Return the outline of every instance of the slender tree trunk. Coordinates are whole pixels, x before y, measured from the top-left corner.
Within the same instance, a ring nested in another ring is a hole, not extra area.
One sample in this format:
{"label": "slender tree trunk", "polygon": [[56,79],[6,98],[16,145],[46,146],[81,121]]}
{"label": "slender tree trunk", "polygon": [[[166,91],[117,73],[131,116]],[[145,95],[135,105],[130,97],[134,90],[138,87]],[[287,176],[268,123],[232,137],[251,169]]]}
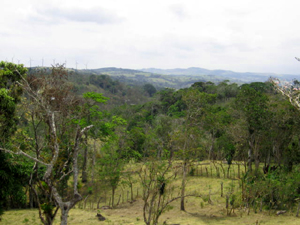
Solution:
{"label": "slender tree trunk", "polygon": [[259,164],[260,162],[259,155],[256,155],[255,158],[255,170],[258,171],[259,169]]}
{"label": "slender tree trunk", "polygon": [[96,145],[96,138],[94,141],[94,150],[92,158],[92,169],[91,173],[92,171],[91,178],[93,184],[94,182],[95,167],[96,163],[96,152],[97,154]]}
{"label": "slender tree trunk", "polygon": [[212,160],[215,158],[214,155],[214,141],[215,143],[214,131],[211,135],[211,143],[209,151],[209,159]]}
{"label": "slender tree trunk", "polygon": [[46,219],[46,224],[44,225],[52,225],[54,221],[54,217],[50,215],[45,215]]}
{"label": "slender tree trunk", "polygon": [[34,194],[30,186],[29,191],[29,199],[30,201],[29,203],[31,210],[34,206]]}
{"label": "slender tree trunk", "polygon": [[180,209],[181,211],[185,211],[185,202],[184,204],[185,196],[184,198],[185,194],[186,178],[187,173],[186,168],[187,170],[187,164],[188,163],[184,162],[183,167],[183,172],[182,183],[181,196],[181,200]]}
{"label": "slender tree trunk", "polygon": [[247,165],[248,163],[248,172],[252,172],[252,166],[253,152],[251,147],[249,147],[248,154],[248,160]]}
{"label": "slender tree trunk", "polygon": [[131,197],[131,201],[133,201],[133,185],[134,184],[130,183]]}
{"label": "slender tree trunk", "polygon": [[[272,150],[268,149],[268,154],[266,162],[267,165],[271,164],[270,163],[271,155],[271,151]],[[274,148],[274,147],[273,146],[273,148]]]}
{"label": "slender tree trunk", "polygon": [[85,135],[85,140],[84,155],[83,161],[82,174],[82,183],[86,183],[87,181],[87,166],[88,150],[87,135]]}
{"label": "slender tree trunk", "polygon": [[297,218],[299,216],[300,206],[300,201],[298,204],[296,216]]}
{"label": "slender tree trunk", "polygon": [[229,178],[229,173],[231,165],[232,164],[228,164],[227,173],[227,178]]}
{"label": "slender tree trunk", "polygon": [[115,188],[112,188],[112,209],[114,206],[114,198],[115,192]]}

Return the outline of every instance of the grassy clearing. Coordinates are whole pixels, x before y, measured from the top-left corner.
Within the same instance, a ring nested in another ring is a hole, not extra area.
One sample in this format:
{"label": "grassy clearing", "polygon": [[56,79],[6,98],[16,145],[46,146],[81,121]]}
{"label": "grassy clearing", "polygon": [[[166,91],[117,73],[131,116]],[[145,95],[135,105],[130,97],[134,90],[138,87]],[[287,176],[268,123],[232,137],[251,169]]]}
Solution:
{"label": "grassy clearing", "polygon": [[[300,218],[295,218],[296,208],[282,215],[276,216],[276,211],[274,210],[255,213],[251,208],[249,216],[247,209],[240,207],[235,209],[235,212],[227,217],[226,202],[226,195],[230,190],[237,194],[240,190],[239,183],[237,176],[238,164],[232,165],[229,173],[230,179],[227,178],[227,173],[223,176],[218,174],[218,170],[215,166],[208,162],[203,162],[194,166],[198,170],[194,175],[188,177],[187,190],[187,194],[192,193],[196,193],[201,194],[202,198],[190,197],[186,198],[186,212],[179,211],[179,200],[172,203],[173,209],[163,214],[159,220],[161,225],[165,220],[167,224],[195,225],[210,224],[223,224],[227,225],[232,224],[262,224],[268,225],[279,224],[289,224],[293,225],[300,224]],[[118,188],[115,203],[120,198],[120,204],[114,209],[96,209],[97,199],[105,193],[105,191],[96,191],[86,202],[85,207],[83,202],[70,211],[69,220],[69,224],[77,225],[110,224],[119,225],[126,224],[139,225],[144,224],[142,212],[143,202],[141,198],[137,194],[137,190],[141,194],[142,190],[137,181],[134,185],[134,195],[135,201],[130,203],[130,195],[129,188],[123,187]],[[14,224],[37,225],[41,224],[38,216],[38,212],[35,208],[34,210],[13,210],[5,212],[2,219],[1,224],[14,225]],[[177,196],[181,181],[179,174],[173,185],[178,187],[175,191],[173,196]],[[109,191],[106,191],[107,199],[100,202],[100,207],[109,204]],[[98,221],[96,217],[97,211],[106,217],[107,221]],[[54,224],[58,225],[60,221],[59,213]],[[221,197],[221,183],[223,183],[223,197]],[[202,175],[199,169],[202,167]],[[240,166],[241,173],[243,172]]]}
{"label": "grassy clearing", "polygon": [[[224,201],[212,198],[213,203],[210,204],[200,199],[192,198],[186,198],[186,212],[181,212],[179,209],[179,201],[172,204],[174,208],[162,216],[160,220],[160,225],[165,221],[169,224],[183,224],[187,225],[222,224],[226,225],[233,224],[263,224],[267,225],[278,224],[286,224],[295,225],[300,223],[300,219],[289,213],[277,216],[273,212],[270,216],[268,212],[258,213],[250,212],[249,217],[246,211],[241,209],[236,211],[234,215],[230,216],[226,216],[226,210],[224,206]],[[98,210],[94,209],[75,209],[71,210],[69,218],[69,224],[76,225],[81,225],[84,223],[85,225],[104,224],[123,225],[122,224],[140,225],[144,224],[142,214],[142,203],[141,199],[137,199],[133,204],[125,203],[119,206],[115,209],[100,210],[100,213],[106,217],[107,221],[98,221],[96,217]],[[18,225],[22,224],[29,225],[40,225],[40,223],[37,210],[13,210],[5,212],[1,224],[10,225]],[[59,225],[59,214],[54,224]],[[202,182],[208,182],[208,179],[203,179]]]}
{"label": "grassy clearing", "polygon": [[[164,214],[160,220],[161,225],[165,220],[167,224],[195,225],[214,224],[222,224],[227,225],[231,224],[235,225],[248,224],[263,224],[267,225],[280,224],[284,224],[295,225],[300,223],[300,219],[291,214],[277,216],[273,215],[269,216],[268,213],[261,213],[257,214],[251,213],[247,216],[246,212],[238,212],[233,216],[226,216],[226,210],[220,204],[206,205],[205,204],[203,209],[198,203],[193,200],[189,199],[187,201],[187,212],[181,212],[175,205],[174,209]],[[98,221],[96,217],[97,210],[90,210],[75,209],[71,210],[69,218],[69,224],[74,225],[80,225],[84,224],[86,225],[103,224],[120,225],[124,224],[137,225],[144,225],[141,211],[142,201],[138,200],[132,204],[125,204],[113,210],[108,209],[100,211],[107,219],[106,221]],[[22,224],[29,225],[39,225],[41,224],[39,220],[37,210],[15,210],[6,212],[1,223],[7,225],[18,225]],[[59,225],[59,215],[54,224]],[[179,207],[179,202],[176,203]]]}

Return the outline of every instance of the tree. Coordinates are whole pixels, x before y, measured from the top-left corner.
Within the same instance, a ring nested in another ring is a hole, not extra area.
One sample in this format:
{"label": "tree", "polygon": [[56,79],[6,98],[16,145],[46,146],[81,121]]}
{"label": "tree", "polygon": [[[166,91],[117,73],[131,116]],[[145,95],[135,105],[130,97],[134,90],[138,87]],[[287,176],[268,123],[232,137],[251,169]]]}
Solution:
{"label": "tree", "polygon": [[[68,75],[63,66],[52,67],[52,74],[40,74],[39,76],[31,75],[27,80],[21,75],[22,85],[28,100],[31,104],[33,110],[42,123],[40,135],[41,135],[39,148],[32,152],[33,149],[25,149],[17,143],[9,149],[1,147],[1,150],[12,154],[22,155],[30,159],[35,162],[34,168],[39,168],[39,171],[43,171],[42,179],[38,183],[38,189],[34,188],[39,206],[40,217],[43,224],[52,224],[58,208],[61,210],[61,225],[67,224],[69,210],[74,207],[76,203],[82,199],[78,189],[78,178],[79,174],[78,163],[78,157],[82,135],[90,129],[92,125],[81,127],[73,122],[82,115],[75,113],[82,102],[71,92],[72,88],[67,80]],[[67,178],[73,173],[72,188],[67,196],[61,194],[60,187],[60,183]],[[39,192],[47,198],[39,199]],[[38,202],[43,199],[45,202]]]}
{"label": "tree", "polygon": [[181,199],[180,209],[185,212],[185,206],[184,201],[187,173],[187,169],[189,165],[191,160],[195,159],[195,155],[193,155],[194,149],[198,147],[195,136],[199,134],[199,132],[201,125],[206,106],[215,102],[216,94],[209,94],[202,92],[200,92],[196,89],[189,89],[183,96],[183,100],[187,107],[184,124],[183,125],[183,132],[181,131],[179,136],[177,139],[179,143],[180,149],[179,154],[183,161],[183,166],[182,170],[183,172],[182,176]]}
{"label": "tree", "polygon": [[155,160],[147,159],[146,163],[142,164],[138,172],[139,179],[142,185],[143,190],[142,195],[142,199],[144,203],[143,209],[143,213],[144,221],[146,225],[157,225],[160,216],[166,211],[172,208],[168,205],[172,202],[180,198],[180,196],[172,198],[172,193],[175,187],[172,185],[172,181],[176,178],[172,172],[172,165],[171,161],[167,162],[159,160]]}
{"label": "tree", "polygon": [[[95,141],[98,137],[100,132],[99,131],[100,127],[102,124],[103,114],[100,110],[99,104],[105,104],[108,99],[101,94],[103,93],[87,92],[83,94],[85,101],[81,110],[84,115],[84,117],[79,119],[78,123],[82,126],[87,126],[92,123],[94,124],[93,128],[89,131],[90,135],[94,140]],[[85,142],[84,153],[82,171],[82,182],[85,183],[88,181],[87,171],[88,149],[88,136],[86,132],[85,137]],[[95,151],[94,153],[94,158],[95,156]]]}
{"label": "tree", "polygon": [[[22,80],[22,77],[26,77],[27,70],[22,65],[18,65],[1,61],[0,64],[0,148],[4,148],[10,145],[10,137],[15,133],[17,126],[18,119],[16,115],[16,108],[18,103],[20,102],[23,90],[22,86],[18,83]],[[17,196],[23,188],[19,178],[23,176],[22,169],[23,171],[21,164],[13,165],[11,157],[7,155],[0,151],[0,184],[1,188],[0,193],[0,218],[3,211],[3,205],[7,204],[7,200],[8,196]]]}
{"label": "tree", "polygon": [[[296,111],[300,111],[300,91],[299,84],[300,84],[298,80],[295,80],[292,82],[283,81],[277,78],[272,78],[272,76],[269,80],[270,83],[272,84],[276,91],[277,91],[281,94],[286,98],[288,99],[292,106],[293,106],[298,110]],[[300,203],[298,203],[298,208],[296,216],[298,217],[300,207]],[[300,61],[299,58],[296,57],[295,56],[296,60]],[[295,180],[293,176],[293,183],[295,183]],[[300,187],[297,187],[297,191],[299,188]],[[299,140],[298,138],[298,142],[299,144]]]}
{"label": "tree", "polygon": [[268,96],[263,93],[253,88],[248,85],[244,85],[241,89],[236,99],[236,103],[243,113],[245,117],[246,123],[247,121],[248,139],[249,148],[248,155],[248,171],[251,172],[252,170],[252,161],[255,160],[256,171],[258,169],[261,155],[260,150],[260,146],[264,139],[264,135],[268,128],[268,120],[270,117],[268,101],[269,102]]}
{"label": "tree", "polygon": [[[294,80],[291,82],[281,80],[277,78],[270,78],[269,80],[275,90],[281,94],[283,98],[288,100],[290,104],[283,106],[287,109],[281,109],[282,105],[280,103],[278,96],[276,96],[276,106],[279,106],[281,108],[276,107],[278,112],[276,116],[278,117],[276,121],[277,126],[272,127],[274,131],[273,134],[272,145],[273,143],[273,151],[279,165],[283,162],[287,171],[292,171],[293,163],[299,161],[299,155],[297,149],[299,145],[299,136],[297,128],[299,123],[298,116],[300,108],[300,84],[298,80]],[[298,61],[300,60],[296,58]]]}
{"label": "tree", "polygon": [[156,92],[157,91],[155,87],[151,84],[145,84],[143,87],[144,90],[146,90],[144,91],[148,93],[151,98]]}
{"label": "tree", "polygon": [[100,165],[100,173],[99,171],[100,179],[104,182],[106,182],[111,189],[112,193],[112,197],[111,206],[113,207],[115,206],[114,201],[115,196],[115,192],[118,186],[121,179],[122,173],[125,163],[124,159],[121,159],[119,155],[112,145],[107,144],[106,148],[104,152],[104,156],[99,159],[98,161]]}
{"label": "tree", "polygon": [[272,78],[272,76],[269,80],[273,85],[274,88],[280,93],[287,98],[292,105],[300,111],[300,86],[298,81],[296,80],[292,81],[294,82],[283,81],[277,78]]}

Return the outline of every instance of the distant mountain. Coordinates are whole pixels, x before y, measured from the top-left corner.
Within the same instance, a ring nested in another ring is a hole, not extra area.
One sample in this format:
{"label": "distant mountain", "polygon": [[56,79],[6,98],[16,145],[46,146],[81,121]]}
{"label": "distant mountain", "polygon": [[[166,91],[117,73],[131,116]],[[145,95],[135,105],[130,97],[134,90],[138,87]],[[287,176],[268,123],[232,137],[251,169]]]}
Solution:
{"label": "distant mountain", "polygon": [[[248,72],[244,73],[231,71],[227,70],[210,70],[202,68],[194,67],[189,68],[185,69],[178,68],[174,69],[167,69],[149,68],[137,70],[112,67],[105,67],[107,68],[89,69],[85,69],[77,70],[70,68],[67,70],[83,75],[107,75],[111,76],[111,78],[130,85],[143,85],[147,83],[153,84],[156,88],[163,88],[167,87],[176,89],[185,88],[191,86],[193,83],[201,81],[204,82],[210,81],[216,83],[221,82],[225,80],[229,80],[230,82],[239,84],[255,82],[263,82],[267,81],[271,77],[276,77],[281,79],[290,80],[295,79],[300,80],[300,75],[279,74],[269,73],[254,73]],[[31,68],[28,70],[34,70],[39,68]]]}
{"label": "distant mountain", "polygon": [[144,73],[141,71],[131,69],[127,69],[112,67],[108,67],[104,68],[92,69],[89,70],[95,73],[105,73],[122,74],[129,74]]}
{"label": "distant mountain", "polygon": [[281,74],[269,73],[255,73],[247,72],[243,73],[239,72],[235,72],[227,70],[210,70],[197,67],[189,67],[191,68],[183,69],[178,68],[174,69],[161,69],[151,68],[141,69],[141,71],[160,74],[169,75],[191,76],[199,76],[203,75],[212,76],[222,77],[231,81],[237,82],[241,82],[245,83],[250,82],[262,82],[266,81],[270,77],[276,77],[285,79],[289,80],[294,79],[299,79],[300,75]]}
{"label": "distant mountain", "polygon": [[263,82],[267,81],[271,77],[276,77],[282,79],[289,80],[296,79],[300,80],[300,75],[279,74],[269,73],[254,73],[248,72],[244,73],[231,71],[227,70],[210,70],[202,68],[197,67],[193,67],[185,69],[178,68],[174,69],[167,69],[149,68],[136,70],[112,67],[106,67],[108,68],[103,68],[83,70],[76,71],[82,74],[110,75],[112,78],[130,85],[144,85],[145,83],[149,83],[153,84],[156,88],[163,88],[167,87],[176,89],[185,88],[191,86],[194,82],[204,81],[202,82],[210,81],[216,83],[221,82],[225,80],[239,84],[255,82]]}

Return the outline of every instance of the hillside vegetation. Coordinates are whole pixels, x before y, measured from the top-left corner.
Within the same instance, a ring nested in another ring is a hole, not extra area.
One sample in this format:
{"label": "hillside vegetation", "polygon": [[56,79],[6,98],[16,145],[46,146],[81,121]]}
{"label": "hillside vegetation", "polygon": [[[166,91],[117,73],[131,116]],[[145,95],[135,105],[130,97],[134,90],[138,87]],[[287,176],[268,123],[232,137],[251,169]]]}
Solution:
{"label": "hillside vegetation", "polygon": [[[36,68],[29,71],[21,65],[0,62],[0,125],[1,129],[0,144],[0,208],[6,211],[2,219],[4,223],[12,223],[12,217],[25,224],[74,224],[86,221],[97,223],[96,213],[100,213],[107,217],[106,224],[144,224],[148,225],[163,224],[201,224],[210,223],[214,224],[257,223],[273,224],[281,218],[294,224],[299,213],[300,179],[299,109],[297,103],[299,91],[299,82],[281,84],[275,80],[264,82],[254,82],[240,85],[226,80],[218,82],[199,81],[180,89],[159,87],[147,81],[141,83],[130,81],[129,76],[147,76],[130,70],[119,70],[119,76],[126,77],[126,84],[110,76],[87,70],[82,71],[70,70],[58,65],[52,68]],[[22,221],[18,217],[25,211],[14,211],[21,208],[31,209]],[[162,75],[147,74],[161,84]],[[117,73],[112,67],[110,72]]]}

